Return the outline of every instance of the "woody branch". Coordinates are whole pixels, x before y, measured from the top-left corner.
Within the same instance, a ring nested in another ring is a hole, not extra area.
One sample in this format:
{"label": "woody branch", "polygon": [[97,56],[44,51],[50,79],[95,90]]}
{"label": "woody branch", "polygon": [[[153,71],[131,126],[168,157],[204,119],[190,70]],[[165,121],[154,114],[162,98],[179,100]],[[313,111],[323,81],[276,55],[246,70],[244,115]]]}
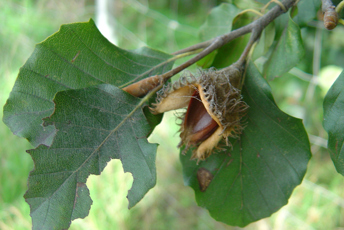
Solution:
{"label": "woody branch", "polygon": [[[128,92],[135,96],[142,96],[146,95],[149,91],[154,90],[156,93],[163,85],[166,82],[173,76],[195,63],[215,50],[232,41],[237,38],[249,33],[251,33],[251,37],[244,51],[239,60],[243,60],[247,55],[249,50],[252,46],[253,43],[259,39],[260,35],[264,28],[277,18],[277,17],[286,12],[298,1],[296,0],[282,0],[281,2],[270,10],[263,16],[247,25],[215,38],[186,48],[173,53],[173,55],[178,55],[186,53],[195,51],[200,49],[204,49],[193,57],[184,63],[163,74],[150,77],[150,79],[145,79],[123,88],[123,90]],[[142,83],[147,87],[147,82],[151,83],[148,88],[146,87],[141,87]],[[140,90],[133,92],[135,91],[131,90],[135,88],[140,88]]]}

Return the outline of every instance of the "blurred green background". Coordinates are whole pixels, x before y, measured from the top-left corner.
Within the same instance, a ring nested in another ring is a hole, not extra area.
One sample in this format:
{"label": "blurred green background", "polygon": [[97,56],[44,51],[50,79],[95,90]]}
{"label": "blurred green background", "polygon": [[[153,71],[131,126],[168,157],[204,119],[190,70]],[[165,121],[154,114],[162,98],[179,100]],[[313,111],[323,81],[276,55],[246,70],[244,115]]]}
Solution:
{"label": "blurred green background", "polygon": [[[344,229],[344,178],[336,172],[326,149],[327,134],[322,127],[322,102],[328,88],[338,75],[344,66],[344,28],[340,26],[331,32],[325,31],[320,21],[313,20],[302,31],[307,52],[307,56],[304,62],[283,77],[270,82],[277,103],[283,111],[303,119],[311,141],[313,157],[309,164],[309,169],[302,184],[296,188],[288,204],[270,217],[249,225],[244,229]],[[192,189],[183,185],[181,166],[179,162],[179,152],[176,147],[179,141],[176,119],[173,113],[168,113],[151,137],[149,141],[159,143],[157,158],[157,184],[138,205],[128,211],[126,195],[131,186],[132,178],[130,174],[124,174],[119,161],[111,161],[100,176],[90,176],[87,184],[90,190],[93,203],[89,216],[84,219],[79,219],[73,222],[70,229],[240,229],[225,225],[212,219],[206,210],[196,206]],[[223,1],[207,0],[113,0],[110,9],[110,22],[114,31],[106,35],[122,48],[131,49],[146,45],[170,53],[199,42],[198,29],[203,23],[209,10]],[[3,107],[12,88],[20,67],[24,64],[34,49],[35,44],[40,42],[58,30],[61,24],[84,21],[98,17],[96,2],[89,0],[0,0],[0,88],[0,102]],[[28,205],[24,200],[23,196],[27,188],[26,181],[29,173],[33,168],[33,162],[25,150],[32,148],[26,140],[16,137],[1,121],[0,131],[0,229],[31,229],[31,222]]]}

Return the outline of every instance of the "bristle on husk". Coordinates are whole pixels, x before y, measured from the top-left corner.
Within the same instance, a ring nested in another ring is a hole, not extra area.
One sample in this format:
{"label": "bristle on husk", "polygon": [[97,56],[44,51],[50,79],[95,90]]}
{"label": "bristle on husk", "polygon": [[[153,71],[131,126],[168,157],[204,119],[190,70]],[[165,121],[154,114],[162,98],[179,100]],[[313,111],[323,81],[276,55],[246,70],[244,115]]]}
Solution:
{"label": "bristle on husk", "polygon": [[182,77],[174,84],[162,90],[156,102],[151,109],[153,113],[160,113],[181,108],[188,107],[182,121],[180,132],[181,141],[178,147],[185,145],[187,150],[191,146],[196,146],[191,159],[203,160],[210,156],[213,150],[223,138],[227,140],[228,137],[237,138],[242,133],[243,127],[241,121],[248,107],[242,99],[241,91],[239,89],[243,72],[242,66],[234,65],[221,70],[214,70],[200,71],[200,76],[196,78],[192,75],[188,77]]}

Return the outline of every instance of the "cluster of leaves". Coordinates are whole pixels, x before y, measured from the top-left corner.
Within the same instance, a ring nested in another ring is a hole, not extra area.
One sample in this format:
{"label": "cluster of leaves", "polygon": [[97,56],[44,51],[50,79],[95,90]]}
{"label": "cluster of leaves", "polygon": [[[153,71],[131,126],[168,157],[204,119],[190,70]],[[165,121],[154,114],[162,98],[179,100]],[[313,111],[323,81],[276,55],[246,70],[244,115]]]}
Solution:
{"label": "cluster of leaves", "polygon": [[[92,201],[85,183],[90,174],[99,175],[111,159],[120,159],[125,171],[131,173],[134,179],[132,187],[128,194],[129,208],[135,205],[156,183],[155,158],[157,145],[148,143],[147,138],[162,117],[153,115],[148,110],[149,98],[136,98],[120,89],[139,80],[168,71],[173,67],[172,55],[148,48],[129,51],[118,48],[105,39],[91,20],[86,23],[63,25],[59,31],[38,45],[31,56],[21,69],[9,98],[4,108],[4,121],[16,135],[26,138],[36,148],[28,151],[36,166],[30,174],[25,199],[30,205],[34,229],[54,228],[67,229],[73,219],[87,217]],[[305,53],[300,28],[316,16],[319,5],[310,0],[299,2],[298,9],[302,14],[292,15],[288,13],[281,16],[264,30],[252,56],[252,62],[248,65],[242,93],[245,101],[250,106],[247,116],[247,125],[239,140],[231,140],[232,148],[224,146],[205,161],[198,164],[190,159],[191,152],[180,155],[185,183],[193,188],[198,204],[206,208],[215,219],[231,225],[243,226],[270,215],[286,204],[293,190],[303,180],[311,154],[307,134],[301,121],[282,112],[275,103],[267,81],[284,74],[301,61]],[[342,146],[344,141],[342,111],[344,100],[342,93],[344,73],[333,86],[324,102],[325,116],[324,126],[329,133],[329,149],[338,171],[343,174]],[[256,15],[240,14],[242,8],[249,8],[238,0],[238,4],[222,4],[211,11],[205,23],[200,29],[201,40],[207,40],[240,27],[252,21]],[[198,64],[205,68],[212,66],[222,68],[236,61],[245,47],[249,37],[245,36],[229,43],[201,60]],[[214,177],[205,191],[201,191],[197,177],[199,168],[206,168]]]}

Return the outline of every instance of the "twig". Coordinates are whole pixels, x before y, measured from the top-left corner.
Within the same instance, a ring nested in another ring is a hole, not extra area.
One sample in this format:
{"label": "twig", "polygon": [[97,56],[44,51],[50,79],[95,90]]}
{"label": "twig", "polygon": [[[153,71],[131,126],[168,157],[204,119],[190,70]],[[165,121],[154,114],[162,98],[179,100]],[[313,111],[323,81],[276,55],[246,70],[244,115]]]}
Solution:
{"label": "twig", "polygon": [[331,0],[322,0],[322,11],[325,12],[329,9],[333,8],[334,9],[335,7]]}
{"label": "twig", "polygon": [[[263,27],[264,28],[276,18],[282,14],[286,11],[298,1],[299,0],[284,0],[280,3],[283,4],[285,9],[281,9],[278,5],[273,8],[267,13],[257,20],[247,25],[236,30],[234,30],[228,33],[221,36],[219,37],[226,37],[227,39],[225,40],[226,44],[232,40],[245,34],[251,32],[256,22],[262,23]],[[178,51],[171,53],[174,55],[186,52],[192,51],[198,49],[205,48],[209,46],[213,43],[216,38],[207,41],[196,44]]]}
{"label": "twig", "polygon": [[[257,40],[258,40],[260,36],[261,30],[254,30],[251,35],[249,40],[243,52],[237,62],[238,65],[240,66],[244,65],[245,62],[247,57],[250,53],[251,49],[254,45]],[[241,79],[239,88],[240,90],[242,89],[246,74],[246,67],[242,78],[243,79]]]}
{"label": "twig", "polygon": [[172,54],[172,55],[176,55],[192,51],[199,49],[203,49],[209,46],[215,39],[216,38],[200,43],[196,44],[191,46],[175,52],[173,53]]}
{"label": "twig", "polygon": [[322,10],[324,14],[324,19],[323,17],[324,23],[324,25],[326,29],[330,30],[334,29],[337,26],[338,22],[338,14],[336,11],[335,7],[332,2],[331,0],[322,0]]}
{"label": "twig", "polygon": [[258,35],[255,39],[258,39],[263,29],[268,25],[276,18],[287,11],[291,7],[292,7],[297,0],[285,0],[280,3],[285,7],[283,8],[279,5],[274,7],[267,13],[260,18],[256,20],[245,26],[213,39],[197,44],[176,52],[173,54],[178,54],[201,48],[206,48],[196,56],[192,58],[186,62],[166,73],[161,75],[163,83],[179,72],[193,64],[207,55],[231,41],[239,37],[251,32],[255,32],[255,36]]}
{"label": "twig", "polygon": [[212,43],[206,48],[204,50],[194,57],[190,59],[184,63],[169,71],[161,75],[160,76],[162,80],[162,83],[164,83],[168,80],[173,76],[181,71],[195,63],[199,60],[206,56],[215,50],[227,43],[227,42],[224,41],[222,36],[214,39]]}
{"label": "twig", "polygon": [[[285,0],[281,1],[281,3],[274,7],[268,12],[263,16],[247,25],[232,31],[228,33],[210,40],[191,46],[179,51],[172,54],[179,55],[187,52],[194,51],[198,49],[203,49],[200,53],[195,56],[184,63],[165,73],[158,76],[160,79],[160,83],[158,87],[159,88],[173,76],[188,67],[195,63],[215,50],[230,42],[231,41],[248,33],[252,33],[250,40],[245,49],[243,53],[239,59],[239,61],[243,61],[246,57],[251,47],[255,41],[259,39],[260,35],[264,28],[268,25],[276,18],[287,11],[291,7],[298,1],[296,0]],[[280,7],[282,3],[284,7]],[[151,76],[156,78],[157,76]]]}
{"label": "twig", "polygon": [[237,62],[241,64],[240,65],[244,64],[245,61],[253,45],[259,38],[262,31],[262,28],[255,28],[252,32],[252,33],[248,42],[243,52]]}
{"label": "twig", "polygon": [[[135,88],[135,87],[139,87],[143,89],[140,90],[144,90],[140,92],[142,93],[145,89],[149,91],[153,88],[147,89],[149,88],[146,87],[148,86],[145,81],[150,78],[159,78],[157,77],[161,75],[155,75],[147,78],[140,81],[137,81],[140,79],[151,72],[152,70],[165,65],[174,61],[181,58],[199,53],[202,50],[196,50],[188,52],[187,52],[180,54],[174,56],[165,61],[160,63],[152,68],[143,73],[142,73],[135,78],[128,82],[118,87],[123,89],[125,91],[130,92],[126,90],[129,88],[133,88],[131,90]],[[139,97],[143,96],[141,94],[141,96],[133,94],[132,95]],[[145,84],[146,86],[140,86],[140,84]],[[155,87],[157,86],[152,87],[154,88]],[[147,80],[150,81],[152,80]],[[144,94],[145,95],[147,92]]]}

